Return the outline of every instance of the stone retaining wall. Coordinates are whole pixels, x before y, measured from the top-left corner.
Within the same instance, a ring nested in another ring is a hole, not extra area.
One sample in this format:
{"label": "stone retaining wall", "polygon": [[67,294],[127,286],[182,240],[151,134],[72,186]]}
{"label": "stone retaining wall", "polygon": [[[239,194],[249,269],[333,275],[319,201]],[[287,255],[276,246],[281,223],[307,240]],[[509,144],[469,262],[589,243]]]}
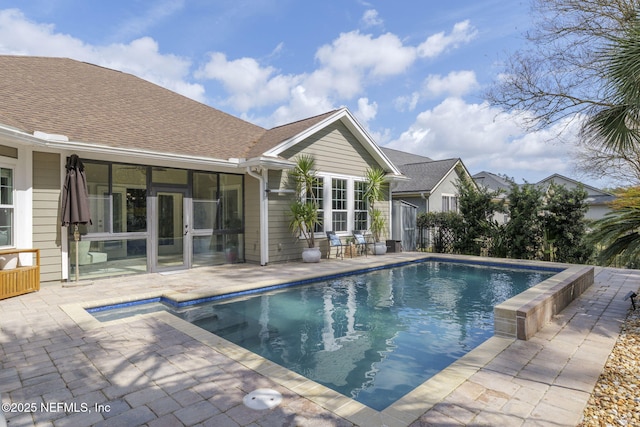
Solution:
{"label": "stone retaining wall", "polygon": [[594,268],[586,266],[572,266],[522,293],[500,304],[494,308],[495,336],[516,338],[527,341],[555,316],[594,283]]}

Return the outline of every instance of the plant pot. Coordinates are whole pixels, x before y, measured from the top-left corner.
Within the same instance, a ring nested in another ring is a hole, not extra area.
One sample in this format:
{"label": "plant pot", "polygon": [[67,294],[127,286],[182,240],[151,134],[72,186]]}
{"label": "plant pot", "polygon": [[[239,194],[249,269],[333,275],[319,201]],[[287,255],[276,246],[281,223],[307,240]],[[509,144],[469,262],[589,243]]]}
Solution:
{"label": "plant pot", "polygon": [[305,248],[304,250],[303,248],[302,256],[303,262],[308,263],[317,263],[320,261],[321,257],[321,252],[319,248]]}
{"label": "plant pot", "polygon": [[376,255],[381,255],[386,254],[387,250],[387,247],[385,242],[376,242],[373,246],[373,254]]}

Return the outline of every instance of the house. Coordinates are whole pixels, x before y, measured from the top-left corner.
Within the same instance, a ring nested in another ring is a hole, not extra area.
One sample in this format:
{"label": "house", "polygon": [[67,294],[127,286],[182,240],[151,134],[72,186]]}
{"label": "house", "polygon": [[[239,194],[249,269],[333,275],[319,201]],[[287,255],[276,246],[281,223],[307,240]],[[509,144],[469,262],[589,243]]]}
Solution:
{"label": "house", "polygon": [[[487,171],[483,171],[473,175],[473,179],[479,188],[483,188],[495,194],[494,201],[507,203],[507,198],[512,186],[516,184],[510,179]],[[499,224],[504,224],[508,222],[509,218],[508,212],[495,212],[492,219]]]}
{"label": "house", "polygon": [[583,188],[587,193],[586,203],[589,207],[584,219],[595,220],[603,218],[611,209],[609,204],[617,197],[610,193],[585,184],[562,175],[556,173],[549,176],[534,184],[541,188],[546,192],[551,184],[563,186],[570,190],[579,187]]}
{"label": "house", "polygon": [[[561,185],[569,189],[573,189],[579,187],[583,188],[587,193],[586,201],[588,208],[585,218],[591,220],[602,219],[610,210],[609,203],[615,199],[614,195],[608,192],[604,191],[556,173],[549,176],[533,184],[546,192],[551,184]],[[498,191],[502,193],[498,195],[499,198],[506,199],[512,185],[514,185],[513,181],[498,175],[484,171],[472,176],[477,185],[488,189],[491,191]],[[508,215],[504,215],[505,223],[508,219]],[[495,214],[501,218],[503,214]]]}
{"label": "house", "polygon": [[61,227],[59,207],[67,157],[77,154],[85,166],[93,222],[80,230],[82,245],[78,245],[80,278],[163,271],[238,262],[266,264],[300,259],[303,241],[289,230],[287,212],[293,196],[286,175],[300,153],[314,155],[321,180],[323,226],[318,230],[318,238],[328,229],[347,236],[354,229],[367,228],[368,219],[363,198],[363,177],[367,168],[380,167],[388,174],[386,218],[391,218],[390,184],[403,176],[347,109],[340,109],[267,130],[126,73],[70,59],[0,55],[0,190],[0,229],[6,236],[0,248],[38,248],[41,252],[41,281],[65,281],[75,274],[75,244],[70,246],[72,227]]}
{"label": "house", "polygon": [[456,184],[464,177],[471,180],[471,176],[460,158],[437,160],[392,149],[382,147],[383,151],[387,156],[409,180],[396,182],[392,187],[392,200],[402,200],[418,207],[418,213],[458,211],[458,198]]}

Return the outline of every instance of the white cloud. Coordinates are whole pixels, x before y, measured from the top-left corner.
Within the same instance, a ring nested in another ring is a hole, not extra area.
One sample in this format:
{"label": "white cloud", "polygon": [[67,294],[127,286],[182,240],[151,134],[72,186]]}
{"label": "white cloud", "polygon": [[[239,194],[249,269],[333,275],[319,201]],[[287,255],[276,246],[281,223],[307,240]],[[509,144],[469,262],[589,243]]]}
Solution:
{"label": "white cloud", "polygon": [[359,98],[358,101],[358,109],[354,113],[358,120],[364,125],[368,127],[368,123],[375,118],[377,114],[378,106],[376,102],[370,103],[368,98]]}
{"label": "white cloud", "polygon": [[561,173],[571,170],[566,160],[570,145],[551,142],[557,140],[558,133],[562,130],[567,140],[576,135],[573,126],[562,123],[544,132],[523,133],[520,123],[523,117],[513,114],[509,114],[490,106],[486,102],[479,104],[469,104],[459,98],[448,98],[432,109],[424,111],[417,116],[415,122],[397,139],[385,146],[437,159],[453,158],[460,157],[472,173],[486,170],[496,173],[505,173],[519,180],[527,176],[535,176],[541,178],[553,172]]}
{"label": "white cloud", "polygon": [[379,17],[378,12],[374,9],[370,9],[365,11],[361,20],[365,27],[371,27],[380,26],[383,24],[383,20]]}
{"label": "white cloud", "polygon": [[211,54],[208,62],[195,73],[196,77],[203,79],[211,79],[220,81],[229,94],[229,98],[224,102],[239,111],[245,112],[253,108],[269,105],[288,100],[292,89],[299,83],[301,76],[291,76],[276,74],[277,70],[272,67],[262,67],[254,58],[245,58],[229,61],[223,53],[216,52]]}
{"label": "white cloud", "polygon": [[460,97],[469,93],[474,90],[478,89],[479,85],[476,78],[475,72],[471,71],[452,71],[447,76],[435,75],[428,76],[425,80],[424,85],[426,95],[431,97],[440,96],[444,94],[456,97]]}
{"label": "white cloud", "polygon": [[474,39],[477,35],[477,30],[471,25],[469,20],[465,20],[454,25],[452,32],[448,35],[442,32],[432,35],[426,40],[418,46],[417,50],[420,57],[433,58],[452,48],[456,48],[463,44],[467,43]]}
{"label": "white cloud", "polygon": [[348,33],[343,33],[330,45],[321,46],[316,53],[316,57],[323,67],[342,72],[351,70],[355,70],[370,77],[379,77],[395,75],[403,73],[416,59],[415,48],[403,45],[402,41],[396,35],[389,33],[384,34],[376,38],[369,34],[362,34],[356,30]]}
{"label": "white cloud", "polygon": [[400,96],[394,99],[393,103],[396,110],[400,112],[411,111],[415,110],[417,104],[420,99],[420,92],[414,92],[410,95],[406,96]]}

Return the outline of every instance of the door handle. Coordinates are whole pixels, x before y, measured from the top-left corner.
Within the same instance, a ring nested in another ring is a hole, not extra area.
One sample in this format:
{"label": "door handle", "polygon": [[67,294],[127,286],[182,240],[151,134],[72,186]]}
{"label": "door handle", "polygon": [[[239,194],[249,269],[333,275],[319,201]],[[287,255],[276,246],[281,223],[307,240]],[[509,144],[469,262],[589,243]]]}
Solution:
{"label": "door handle", "polygon": [[185,228],[184,235],[187,235],[189,231],[188,229],[188,225],[185,225]]}

